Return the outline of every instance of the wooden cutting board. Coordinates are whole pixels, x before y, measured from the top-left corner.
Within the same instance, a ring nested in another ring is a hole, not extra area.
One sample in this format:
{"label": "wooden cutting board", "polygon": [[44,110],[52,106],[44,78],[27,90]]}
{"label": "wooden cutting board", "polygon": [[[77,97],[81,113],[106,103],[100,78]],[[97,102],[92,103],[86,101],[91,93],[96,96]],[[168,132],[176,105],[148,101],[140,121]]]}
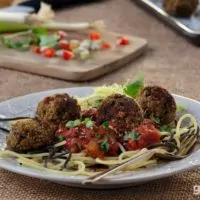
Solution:
{"label": "wooden cutting board", "polygon": [[[30,51],[28,52],[18,52],[15,50],[6,48],[0,44],[0,67],[12,69],[36,74],[58,78],[73,81],[84,81],[93,79],[110,72],[123,67],[128,63],[133,60],[144,52],[147,46],[147,41],[141,38],[132,36],[126,36],[130,39],[130,44],[126,46],[120,47],[116,45],[117,38],[123,34],[104,32],[104,40],[109,42],[112,46],[112,48],[108,50],[97,51],[93,53],[92,58],[84,61],[78,60],[65,61],[59,58],[52,58],[50,59],[39,56]],[[77,32],[75,37],[71,35],[72,38],[77,38]],[[81,32],[81,37],[86,36]],[[80,32],[78,36],[80,37]]]}

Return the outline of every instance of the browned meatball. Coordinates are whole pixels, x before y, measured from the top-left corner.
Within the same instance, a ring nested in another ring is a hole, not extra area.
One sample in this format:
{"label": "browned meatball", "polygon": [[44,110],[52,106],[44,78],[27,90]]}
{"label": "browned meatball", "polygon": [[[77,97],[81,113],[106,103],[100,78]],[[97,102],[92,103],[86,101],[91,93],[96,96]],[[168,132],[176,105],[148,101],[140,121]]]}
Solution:
{"label": "browned meatball", "polygon": [[57,125],[67,122],[65,121],[73,120],[79,118],[80,118],[80,107],[77,103],[77,100],[71,97],[67,94],[54,94],[56,95],[49,96],[39,102],[36,113],[40,120],[49,121],[47,122],[52,123]]}
{"label": "browned meatball", "polygon": [[158,117],[160,120],[161,124],[168,124],[173,121],[174,121],[176,113],[176,104],[174,99],[172,95],[165,89],[158,86],[148,86],[144,88],[143,88],[140,93],[137,99],[138,102],[142,108],[144,113],[144,117],[149,118],[154,117]]}
{"label": "browned meatball", "polygon": [[198,5],[198,0],[164,0],[163,6],[166,12],[171,15],[179,17],[188,17],[194,12]]}
{"label": "browned meatball", "polygon": [[21,120],[12,125],[12,129],[7,137],[7,144],[8,148],[13,150],[17,152],[25,152],[39,149],[47,146],[52,144],[53,143],[55,130],[50,124],[33,119],[27,119],[25,120]]}
{"label": "browned meatball", "polygon": [[127,97],[128,96],[118,94],[114,94],[114,95],[108,97],[103,101],[98,110],[97,115],[97,123],[101,124],[102,123],[106,121],[109,121],[109,123],[119,134],[120,132],[119,136],[123,135],[126,132],[133,130],[133,128],[137,127],[142,122],[143,118],[142,112],[140,108],[136,102],[131,98]]}

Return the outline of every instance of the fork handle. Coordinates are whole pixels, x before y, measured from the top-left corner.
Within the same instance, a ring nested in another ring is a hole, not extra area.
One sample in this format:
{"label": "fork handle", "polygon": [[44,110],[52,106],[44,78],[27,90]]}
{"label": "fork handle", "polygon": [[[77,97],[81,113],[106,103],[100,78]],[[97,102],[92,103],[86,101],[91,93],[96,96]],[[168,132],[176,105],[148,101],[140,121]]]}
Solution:
{"label": "fork handle", "polygon": [[148,151],[133,158],[123,163],[113,167],[109,169],[104,171],[99,174],[92,176],[82,181],[82,184],[85,184],[94,183],[115,172],[125,167],[126,166],[134,163],[135,164],[139,163],[147,159],[149,159],[157,152],[153,150],[149,150],[151,151]]}

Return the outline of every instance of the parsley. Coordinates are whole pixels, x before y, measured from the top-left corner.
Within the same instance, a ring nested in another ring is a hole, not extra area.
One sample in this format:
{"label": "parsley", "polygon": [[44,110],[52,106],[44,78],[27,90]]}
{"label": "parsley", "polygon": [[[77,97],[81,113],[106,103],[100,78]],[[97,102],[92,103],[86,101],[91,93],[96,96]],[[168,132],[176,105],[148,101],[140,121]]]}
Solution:
{"label": "parsley", "polygon": [[161,126],[160,129],[161,132],[171,132],[172,129],[173,128],[167,125],[163,125],[165,126]]}
{"label": "parsley", "polygon": [[138,94],[138,93],[140,90],[141,89],[144,87],[144,77],[143,73],[140,72],[137,77],[137,80],[134,82],[125,86],[124,92],[128,95],[134,98],[136,98]]}
{"label": "parsley", "polygon": [[102,127],[106,130],[110,129],[109,128],[109,123],[110,122],[106,121],[102,123]]}
{"label": "parsley", "polygon": [[96,100],[92,105],[93,108],[99,108],[100,105],[102,100]]}
{"label": "parsley", "polygon": [[104,138],[104,141],[100,143],[100,146],[102,150],[106,153],[109,151],[110,146],[108,142],[108,138],[106,135]]}
{"label": "parsley", "polygon": [[84,123],[88,129],[89,128],[90,128],[94,126],[94,121],[93,121],[89,118],[85,118]]}
{"label": "parsley", "polygon": [[124,135],[123,139],[125,140],[123,141],[128,141],[130,139],[135,141],[139,141],[140,139],[140,134],[134,131],[131,132],[126,135]]}
{"label": "parsley", "polygon": [[76,119],[74,122],[74,127],[82,125],[81,124],[81,120],[80,119]]}
{"label": "parsley", "polygon": [[42,47],[46,46],[45,47],[53,48],[57,46],[59,38],[61,38],[56,34],[52,35],[40,35],[38,36],[40,43],[38,44]]}
{"label": "parsley", "polygon": [[74,126],[74,121],[68,121],[65,126],[69,128],[73,128]]}
{"label": "parsley", "polygon": [[5,37],[7,36],[3,37],[2,38],[1,40],[2,42],[6,47],[14,49],[20,51],[25,51],[29,50],[30,47],[32,43],[32,38],[29,36],[24,38],[18,39],[17,40],[11,37]]}

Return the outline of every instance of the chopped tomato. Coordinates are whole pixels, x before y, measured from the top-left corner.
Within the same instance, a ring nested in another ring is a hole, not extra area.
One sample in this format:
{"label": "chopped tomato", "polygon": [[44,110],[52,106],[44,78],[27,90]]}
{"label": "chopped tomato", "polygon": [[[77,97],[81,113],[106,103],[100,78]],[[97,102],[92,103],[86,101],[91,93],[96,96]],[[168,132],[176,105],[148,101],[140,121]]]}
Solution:
{"label": "chopped tomato", "polygon": [[104,49],[110,49],[111,47],[111,45],[109,43],[105,42],[103,42],[101,48]]}
{"label": "chopped tomato", "polygon": [[102,151],[100,146],[96,140],[92,139],[88,144],[86,150],[87,154],[92,157],[94,158],[98,158],[97,157],[102,159],[104,158],[104,154],[103,151]]}
{"label": "chopped tomato", "polygon": [[129,141],[128,139],[127,148],[129,150],[137,150],[138,148],[138,144],[136,143],[137,142],[132,139],[130,139]]}
{"label": "chopped tomato", "polygon": [[118,44],[124,46],[129,44],[129,41],[127,37],[123,36],[118,39]]}
{"label": "chopped tomato", "polygon": [[90,40],[94,41],[95,40],[100,40],[101,38],[101,34],[97,32],[91,32],[89,35]]}
{"label": "chopped tomato", "polygon": [[75,56],[72,52],[65,50],[64,50],[62,54],[62,57],[66,60],[70,60],[74,58]]}
{"label": "chopped tomato", "polygon": [[69,44],[67,40],[61,40],[59,43],[59,48],[62,49],[69,50]]}
{"label": "chopped tomato", "polygon": [[152,121],[153,120],[144,120],[143,124],[142,124],[137,128],[137,132],[141,135],[139,142],[138,141],[139,148],[143,148],[146,147],[151,144],[155,144],[160,142],[160,132],[155,126]]}
{"label": "chopped tomato", "polygon": [[38,54],[42,53],[41,52],[41,50],[39,46],[35,46],[37,47],[34,47],[34,52]]}
{"label": "chopped tomato", "polygon": [[108,155],[111,156],[117,156],[119,152],[119,145],[116,141],[115,143],[110,142],[109,145],[109,150]]}
{"label": "chopped tomato", "polygon": [[43,51],[43,56],[46,57],[51,58],[55,56],[55,50],[51,48],[48,48]]}

